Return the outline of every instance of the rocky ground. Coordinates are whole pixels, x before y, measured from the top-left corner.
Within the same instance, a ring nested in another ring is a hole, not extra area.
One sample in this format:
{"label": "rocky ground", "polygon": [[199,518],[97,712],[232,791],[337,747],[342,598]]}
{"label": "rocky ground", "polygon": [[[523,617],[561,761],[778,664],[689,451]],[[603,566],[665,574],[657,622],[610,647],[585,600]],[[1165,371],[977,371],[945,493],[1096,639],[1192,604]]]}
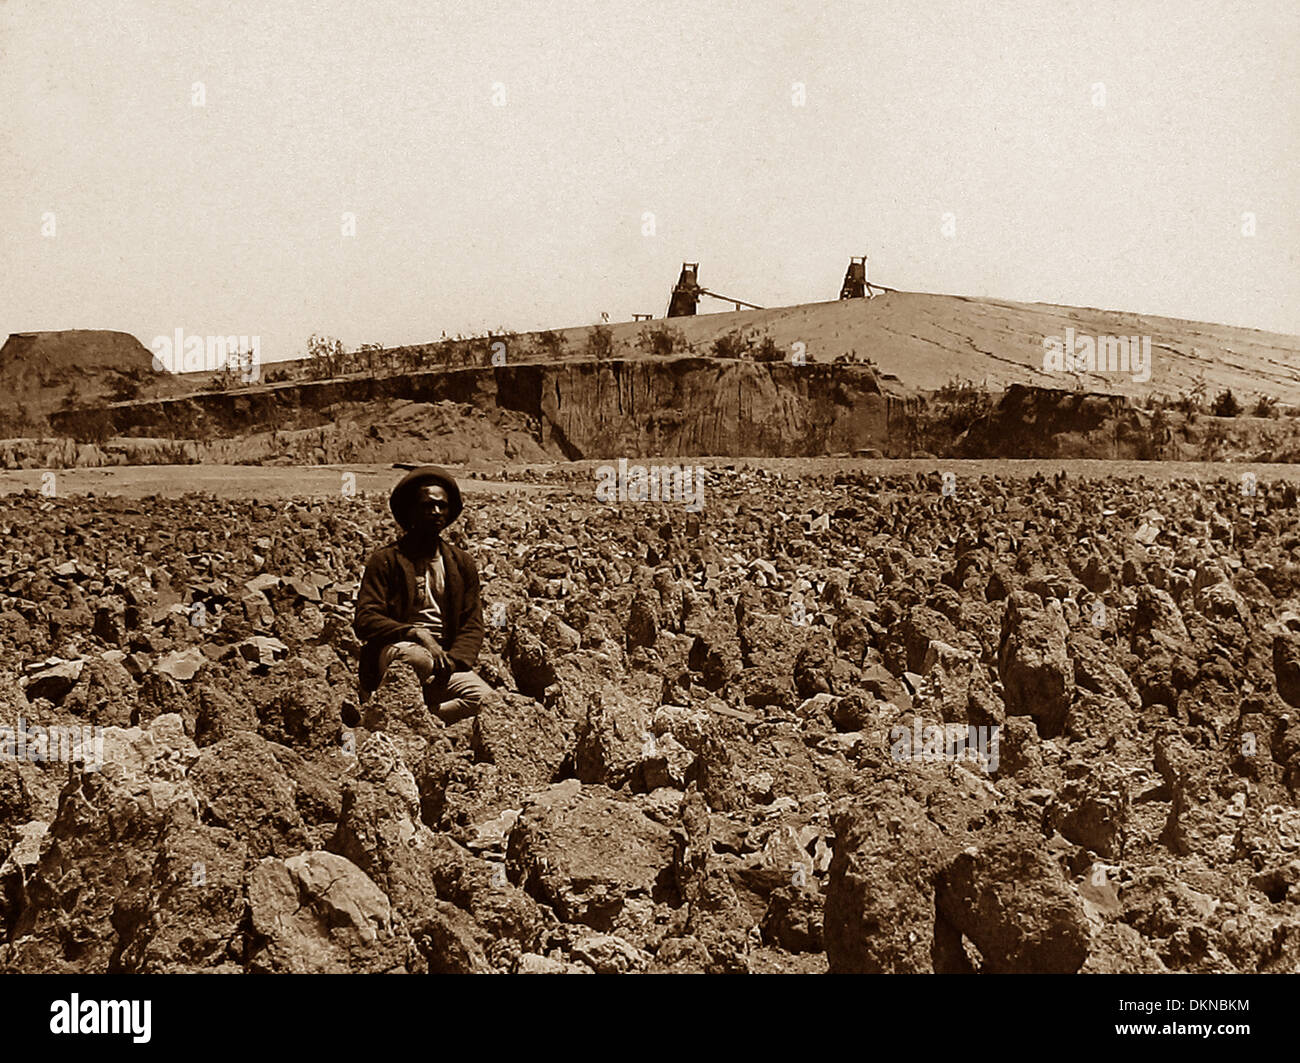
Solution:
{"label": "rocky ground", "polygon": [[[478,667],[496,693],[478,717],[448,727],[425,710],[411,673],[398,667],[363,712],[356,701],[351,602],[367,552],[392,537],[384,493],[306,501],[9,496],[0,505],[0,724],[103,726],[105,765],[0,759],[0,969],[7,971],[666,971],[1111,972],[1300,970],[1300,518],[1292,485],[1266,482],[816,473],[714,468],[702,514],[664,503],[598,504],[587,470],[569,470],[573,491],[475,497],[452,532],[480,562],[488,633]],[[945,723],[987,729],[999,742],[985,761],[899,753],[898,735]]]}

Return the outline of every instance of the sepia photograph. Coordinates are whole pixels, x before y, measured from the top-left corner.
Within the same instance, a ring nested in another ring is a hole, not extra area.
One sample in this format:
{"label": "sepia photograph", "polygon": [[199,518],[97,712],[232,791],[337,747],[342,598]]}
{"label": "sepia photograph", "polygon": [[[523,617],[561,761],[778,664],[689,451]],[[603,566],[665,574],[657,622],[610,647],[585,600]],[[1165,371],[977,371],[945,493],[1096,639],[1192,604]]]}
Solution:
{"label": "sepia photograph", "polygon": [[[1007,1041],[1037,1047],[1032,1022],[1076,1027],[1080,1044],[1252,1041],[1287,1019],[1284,976],[1300,971],[1300,9],[1285,0],[826,0],[822,1],[438,0],[0,0],[0,992],[23,995],[19,1035],[54,1044],[193,1046],[193,995],[225,1002],[212,1044],[312,1044],[280,1012],[452,1008],[494,1040],[518,1000],[556,1022],[586,985],[683,1002],[696,983],[658,975],[753,975],[737,1005],[812,1014],[824,991],[855,993],[864,1018],[925,1026],[940,1009],[1019,1007],[1037,1015]],[[640,975],[635,982],[447,978],[486,975]],[[896,979],[902,975],[1020,975],[1022,979]]]}

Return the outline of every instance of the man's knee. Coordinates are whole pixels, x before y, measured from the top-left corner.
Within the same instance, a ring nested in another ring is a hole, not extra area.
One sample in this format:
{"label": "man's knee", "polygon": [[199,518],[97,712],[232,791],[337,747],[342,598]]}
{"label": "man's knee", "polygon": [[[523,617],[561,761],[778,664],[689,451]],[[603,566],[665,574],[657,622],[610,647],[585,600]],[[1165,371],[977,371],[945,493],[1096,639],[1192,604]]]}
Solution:
{"label": "man's knee", "polygon": [[392,644],[399,651],[398,658],[412,664],[422,665],[427,664],[431,666],[433,661],[432,655],[426,647],[418,643],[409,641],[403,641]]}
{"label": "man's knee", "polygon": [[441,684],[430,684],[426,688],[426,700],[432,709],[445,719],[445,711],[452,711],[456,718],[477,713],[492,693],[492,689],[473,670],[453,673]]}
{"label": "man's knee", "polygon": [[418,643],[407,641],[398,641],[385,647],[381,655],[381,665],[384,672],[394,663],[399,662],[409,664],[423,680],[432,672],[434,665],[432,656],[426,648]]}
{"label": "man's knee", "polygon": [[449,698],[459,698],[477,705],[481,705],[491,693],[491,689],[481,677],[473,670],[463,672],[453,673],[449,678],[447,688]]}

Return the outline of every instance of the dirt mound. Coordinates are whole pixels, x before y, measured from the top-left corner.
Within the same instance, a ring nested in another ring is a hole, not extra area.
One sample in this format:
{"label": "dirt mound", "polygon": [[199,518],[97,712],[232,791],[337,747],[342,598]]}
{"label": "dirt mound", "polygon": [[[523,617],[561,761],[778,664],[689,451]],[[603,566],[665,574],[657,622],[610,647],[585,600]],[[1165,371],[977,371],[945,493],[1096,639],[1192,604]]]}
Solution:
{"label": "dirt mound", "polygon": [[136,388],[156,376],[151,352],[133,336],[122,332],[103,330],[68,330],[11,334],[0,349],[0,387],[8,398],[0,414],[12,421],[24,416],[33,423],[66,403],[73,405],[105,403],[122,397],[125,389]]}
{"label": "dirt mound", "polygon": [[[0,969],[11,971],[1284,971],[1300,965],[1300,742],[1292,722],[1300,694],[1300,574],[1290,552],[1300,526],[1294,487],[1267,482],[1022,479],[928,475],[789,477],[762,469],[711,468],[702,512],[663,503],[598,503],[590,470],[567,469],[568,495],[476,496],[454,530],[480,561],[488,634],[477,668],[495,692],[478,717],[448,726],[428,713],[412,674],[399,667],[360,713],[351,612],[361,562],[392,531],[383,496],[356,494],[311,501],[10,496],[2,529],[9,547],[0,584],[0,753],[17,740],[40,755],[0,756]],[[103,728],[102,766],[51,752],[59,728]]]}

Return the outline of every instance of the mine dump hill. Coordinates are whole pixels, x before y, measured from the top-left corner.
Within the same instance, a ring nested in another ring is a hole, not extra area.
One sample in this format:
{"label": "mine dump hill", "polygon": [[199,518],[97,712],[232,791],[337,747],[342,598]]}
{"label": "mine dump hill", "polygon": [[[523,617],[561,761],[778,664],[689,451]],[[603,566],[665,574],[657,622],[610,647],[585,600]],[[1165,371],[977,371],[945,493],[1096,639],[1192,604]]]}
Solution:
{"label": "mine dump hill", "polygon": [[[397,347],[372,355],[366,371],[338,372],[313,380],[300,362],[265,368],[290,380],[219,390],[207,375],[153,374],[130,401],[75,401],[30,374],[14,385],[63,443],[0,445],[4,467],[171,462],[320,463],[397,460],[572,460],[630,455],[811,456],[864,451],[895,457],[924,453],[967,456],[1289,461],[1300,453],[1291,418],[1215,425],[1176,414],[1154,416],[1138,407],[1199,396],[1202,411],[1218,394],[1231,390],[1249,413],[1260,400],[1272,401],[1274,415],[1300,405],[1300,337],[1121,312],[896,291],[864,299]],[[1044,340],[1074,336],[1150,337],[1151,372],[1044,372]],[[962,399],[955,414],[942,406],[960,381],[983,396],[982,404]]]}
{"label": "mine dump hill", "polygon": [[[1228,388],[1239,395],[1269,394],[1288,404],[1300,404],[1300,336],[1180,319],[1102,309],[914,292],[891,292],[868,299],[843,300],[651,322],[677,328],[698,353],[708,353],[714,343],[733,329],[769,335],[787,358],[795,343],[804,343],[809,360],[830,361],[843,353],[874,361],[881,373],[910,388],[931,391],[959,379],[1001,390],[1013,384],[1119,394],[1137,398],[1155,393],[1173,396],[1193,390],[1201,380],[1211,395]],[[1141,383],[1122,373],[1059,373],[1043,371],[1044,339],[1064,335],[1068,327],[1078,336],[1151,336],[1152,364],[1150,379]],[[609,326],[617,350],[632,352],[647,323],[621,323]],[[590,328],[565,330],[564,335],[571,349],[582,350]]]}

